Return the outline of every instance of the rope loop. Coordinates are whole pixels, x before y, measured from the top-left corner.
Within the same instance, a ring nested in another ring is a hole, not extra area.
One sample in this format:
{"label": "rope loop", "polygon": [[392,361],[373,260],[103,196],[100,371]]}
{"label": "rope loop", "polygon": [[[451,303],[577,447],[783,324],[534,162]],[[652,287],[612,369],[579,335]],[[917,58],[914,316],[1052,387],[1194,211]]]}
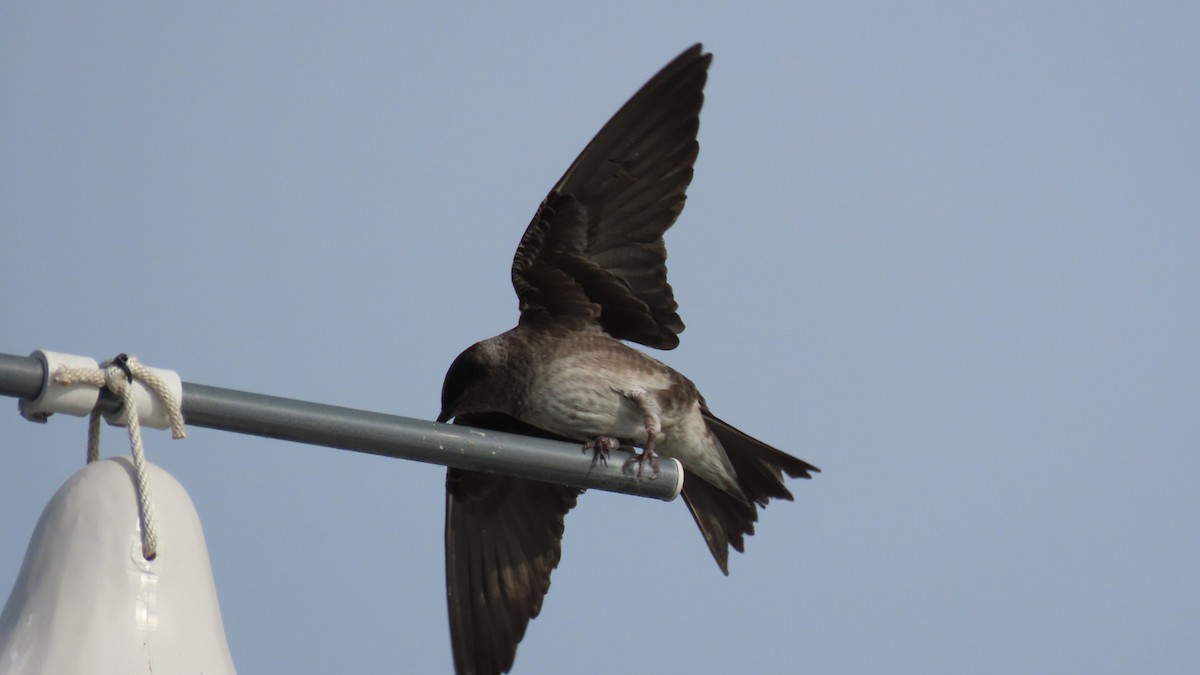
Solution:
{"label": "rope loop", "polygon": [[[133,382],[140,382],[166,406],[174,440],[186,437],[180,401],[173,395],[170,389],[154,371],[141,364],[135,357],[123,353],[102,364],[99,369],[61,367],[53,375],[57,383],[65,385],[84,383],[106,388],[121,399],[134,464],[142,539],[143,558],[153,560],[157,553],[157,541],[152,494],[150,489]],[[89,420],[87,462],[91,463],[99,458],[100,431],[100,411],[92,410]]]}

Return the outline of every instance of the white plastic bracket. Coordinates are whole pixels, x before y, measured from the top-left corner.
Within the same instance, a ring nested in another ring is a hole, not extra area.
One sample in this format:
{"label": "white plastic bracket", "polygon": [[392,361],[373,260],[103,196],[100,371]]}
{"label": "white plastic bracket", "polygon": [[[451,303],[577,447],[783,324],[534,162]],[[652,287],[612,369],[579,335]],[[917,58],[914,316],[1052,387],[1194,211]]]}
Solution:
{"label": "white plastic bracket", "polygon": [[99,364],[93,358],[36,349],[30,356],[42,361],[44,374],[41,390],[36,399],[19,401],[19,413],[28,420],[44,424],[52,413],[63,413],[75,416],[86,416],[94,409],[99,397],[99,391],[96,387],[86,384],[63,385],[56,382],[52,374],[61,367],[84,368],[97,369]]}
{"label": "white plastic bracket", "polygon": [[[137,410],[138,422],[142,426],[158,429],[171,429],[170,415],[164,401],[153,393],[142,381],[135,379],[132,384],[133,392]],[[176,371],[149,367],[141,366],[155,374],[170,391],[174,401],[182,401],[182,380]],[[111,426],[127,426],[128,411],[123,408],[116,412],[104,414],[105,419]]]}
{"label": "white plastic bracket", "polygon": [[[53,376],[59,368],[66,367],[88,369],[99,369],[99,364],[94,358],[41,350],[36,350],[30,355],[44,363],[44,376],[41,391],[36,399],[19,401],[20,414],[30,421],[45,423],[53,413],[64,413],[76,416],[88,416],[96,406],[100,393],[97,387],[85,383],[66,385],[58,383]],[[139,423],[143,426],[159,429],[168,429],[171,425],[166,405],[140,381],[135,380],[132,385]],[[182,380],[176,371],[157,368],[146,368],[155,374],[172,393],[176,401],[182,401]],[[111,425],[124,426],[127,422],[127,412],[123,409],[113,413],[104,413],[106,421]]]}

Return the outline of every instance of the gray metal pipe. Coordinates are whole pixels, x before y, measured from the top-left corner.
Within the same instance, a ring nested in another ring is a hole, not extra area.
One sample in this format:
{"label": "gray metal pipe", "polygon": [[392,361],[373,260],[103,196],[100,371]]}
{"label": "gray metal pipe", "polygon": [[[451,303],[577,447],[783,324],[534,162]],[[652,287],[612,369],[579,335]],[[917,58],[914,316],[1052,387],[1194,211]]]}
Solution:
{"label": "gray metal pipe", "polygon": [[[516,476],[539,481],[624,493],[670,501],[678,495],[683,483],[682,467],[675,459],[662,458],[657,477],[637,476],[623,468],[624,456],[618,452],[606,463],[593,461],[592,452],[582,452],[582,445],[454,425],[184,382],[181,412],[189,425],[444,465],[463,469]],[[0,354],[0,394],[29,399],[37,398],[47,374],[37,358]],[[121,403],[105,390],[96,406],[107,412],[115,412]]]}

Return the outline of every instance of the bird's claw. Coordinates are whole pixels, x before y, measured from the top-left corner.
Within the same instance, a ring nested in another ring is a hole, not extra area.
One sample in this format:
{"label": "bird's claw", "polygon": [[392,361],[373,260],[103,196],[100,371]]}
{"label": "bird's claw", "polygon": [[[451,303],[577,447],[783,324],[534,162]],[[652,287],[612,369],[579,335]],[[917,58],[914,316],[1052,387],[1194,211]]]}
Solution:
{"label": "bird's claw", "polygon": [[657,453],[652,449],[645,449],[641,453],[635,454],[625,461],[623,469],[627,469],[632,465],[637,464],[637,477],[641,479],[644,467],[648,462],[651,472],[648,479],[654,480],[658,478],[659,474],[659,461]]}
{"label": "bird's claw", "polygon": [[619,447],[619,442],[616,438],[608,436],[598,436],[587,442],[583,447],[583,452],[587,452],[590,450],[593,454],[593,465],[596,461],[600,461],[606,467],[610,453]]}

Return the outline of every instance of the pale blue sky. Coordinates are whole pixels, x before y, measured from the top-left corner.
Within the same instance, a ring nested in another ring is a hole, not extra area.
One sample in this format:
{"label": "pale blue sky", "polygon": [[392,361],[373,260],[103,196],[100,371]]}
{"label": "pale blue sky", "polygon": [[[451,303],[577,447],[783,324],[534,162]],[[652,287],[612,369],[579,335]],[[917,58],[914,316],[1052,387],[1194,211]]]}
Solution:
{"label": "pale blue sky", "polygon": [[[40,347],[104,358],[125,350],[192,381],[432,419],[445,367],[464,346],[513,325],[517,306],[507,279],[512,250],[540,199],[601,124],[659,67],[696,40],[715,53],[688,208],[668,237],[671,277],[688,329],[665,360],[695,380],[719,416],[823,468],[816,480],[792,483],[797,503],[771,504],[728,579],[719,573],[683,506],[592,492],[568,518],[562,566],[518,653],[517,673],[782,672],[833,673],[1193,672],[1200,667],[1200,495],[1200,79],[1200,11],[1194,3],[998,3],[988,10],[957,3],[841,3],[837,8],[648,2],[564,9],[553,3],[498,7],[389,3],[13,6],[0,9],[0,352],[23,354]],[[187,487],[204,521],[233,658],[243,673],[451,671],[442,569],[442,470],[437,467],[195,429],[183,443],[152,436],[148,455]],[[84,458],[85,421],[67,417],[39,427],[20,420],[13,404],[0,419],[0,586],[11,585],[38,513]],[[107,430],[106,452],[124,452],[122,431]]]}

